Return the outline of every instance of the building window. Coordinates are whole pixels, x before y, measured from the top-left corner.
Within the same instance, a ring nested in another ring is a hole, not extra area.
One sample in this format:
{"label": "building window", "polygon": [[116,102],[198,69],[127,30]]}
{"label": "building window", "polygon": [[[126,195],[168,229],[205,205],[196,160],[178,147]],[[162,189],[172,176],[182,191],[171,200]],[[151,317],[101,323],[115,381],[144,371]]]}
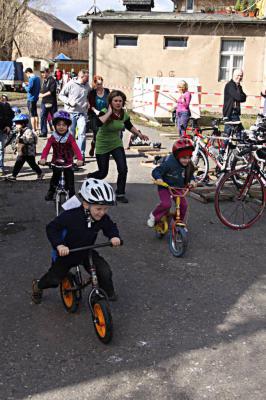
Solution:
{"label": "building window", "polygon": [[164,48],[182,48],[187,47],[187,42],[188,38],[184,37],[165,37],[164,40]]}
{"label": "building window", "polygon": [[135,47],[137,46],[138,38],[137,36],[115,36],[115,47],[119,47],[123,46],[130,47]]}
{"label": "building window", "polygon": [[186,11],[189,12],[193,12],[194,10],[194,0],[187,0],[186,3]]}
{"label": "building window", "polygon": [[227,81],[231,79],[235,69],[242,69],[243,64],[244,48],[244,40],[222,40],[221,47],[220,63],[219,78],[220,81],[227,80]]}

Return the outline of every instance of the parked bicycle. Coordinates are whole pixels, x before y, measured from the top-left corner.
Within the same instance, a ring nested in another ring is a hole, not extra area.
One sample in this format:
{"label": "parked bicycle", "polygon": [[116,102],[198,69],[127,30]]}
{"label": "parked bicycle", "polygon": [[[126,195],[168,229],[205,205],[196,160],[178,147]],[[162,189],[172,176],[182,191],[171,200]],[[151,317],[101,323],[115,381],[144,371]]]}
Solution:
{"label": "parked bicycle", "polygon": [[[106,344],[111,341],[113,334],[113,328],[112,317],[107,295],[104,290],[99,287],[96,271],[93,261],[92,252],[95,248],[109,247],[113,245],[109,242],[105,243],[73,249],[70,249],[70,253],[81,251],[88,251],[88,267],[86,267],[86,271],[90,275],[86,281],[82,276],[80,264],[72,268],[72,272],[69,272],[62,282],[60,284],[60,295],[65,309],[70,313],[76,313],[79,307],[82,299],[82,292],[88,285],[92,286],[87,298],[87,302],[90,310],[95,331],[97,336],[102,343]],[[123,244],[121,240],[121,245]]]}
{"label": "parked bicycle", "polygon": [[215,208],[217,216],[223,224],[235,230],[246,229],[255,223],[261,216],[265,207],[266,197],[266,173],[264,168],[266,161],[266,147],[262,144],[251,145],[249,149],[244,150],[241,155],[245,156],[249,153],[250,164],[244,168],[233,170],[224,175],[218,184],[215,195]]}
{"label": "parked bicycle", "polygon": [[181,220],[180,205],[181,201],[181,197],[185,197],[188,193],[190,189],[188,187],[182,188],[171,187],[166,183],[157,183],[157,181],[154,181],[155,184],[162,186],[166,188],[170,191],[171,196],[175,202],[175,211],[173,212],[170,211],[167,215],[163,216],[160,221],[156,223],[154,227],[156,234],[156,238],[163,238],[169,231],[169,250],[175,257],[179,257],[183,256],[187,248],[188,242],[188,232],[187,225],[185,221]]}
{"label": "parked bicycle", "polygon": [[[209,158],[215,163],[215,173],[217,177],[231,169],[231,166],[234,158],[241,150],[241,146],[244,146],[243,141],[243,136],[240,132],[241,121],[224,121],[224,125],[230,127],[229,134],[224,137],[215,122],[214,128],[197,128],[193,129],[195,149],[192,158],[193,163],[197,168],[197,181],[200,182],[208,181],[209,169],[210,169],[209,162]],[[204,135],[204,132],[212,130],[212,135],[210,136]],[[223,120],[218,120],[219,124]]]}

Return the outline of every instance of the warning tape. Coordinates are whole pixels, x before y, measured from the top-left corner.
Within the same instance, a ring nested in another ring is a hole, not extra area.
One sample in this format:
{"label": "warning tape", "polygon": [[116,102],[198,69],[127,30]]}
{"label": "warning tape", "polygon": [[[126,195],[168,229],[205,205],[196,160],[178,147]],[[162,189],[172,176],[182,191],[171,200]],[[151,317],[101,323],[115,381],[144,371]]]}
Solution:
{"label": "warning tape", "polygon": [[[159,103],[147,102],[139,100],[135,100],[134,103],[138,103],[139,105],[138,107],[142,105],[152,105],[161,107],[170,106],[174,106],[177,104],[173,102],[169,103]],[[216,105],[210,104],[205,104],[191,103],[191,106],[196,106],[200,108],[223,108],[223,104]],[[246,109],[263,109],[263,107],[261,106],[255,106],[243,105],[242,104],[241,109],[245,108]]]}
{"label": "warning tape", "polygon": [[[165,90],[149,89],[145,89],[142,87],[132,87],[134,88],[127,86],[111,85],[109,86],[113,89],[127,89],[135,91],[141,91],[143,95],[151,92],[160,93],[179,93],[179,91],[177,90],[169,90],[163,89]],[[193,92],[195,91],[190,91],[191,94],[206,95],[222,96],[225,94],[221,92],[213,92],[201,91]],[[262,95],[248,94],[247,97],[251,98],[260,99],[262,98]],[[196,85],[200,87],[203,85]]]}

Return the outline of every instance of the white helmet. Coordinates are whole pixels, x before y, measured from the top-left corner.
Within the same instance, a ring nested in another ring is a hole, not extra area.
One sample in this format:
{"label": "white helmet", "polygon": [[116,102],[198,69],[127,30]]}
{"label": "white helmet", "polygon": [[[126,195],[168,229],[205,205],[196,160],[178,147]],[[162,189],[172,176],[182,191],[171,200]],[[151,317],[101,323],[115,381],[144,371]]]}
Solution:
{"label": "white helmet", "polygon": [[108,205],[116,205],[116,200],[115,195],[113,189],[110,184],[102,180],[91,178],[87,178],[83,183],[81,188],[79,192],[85,201],[91,204]]}

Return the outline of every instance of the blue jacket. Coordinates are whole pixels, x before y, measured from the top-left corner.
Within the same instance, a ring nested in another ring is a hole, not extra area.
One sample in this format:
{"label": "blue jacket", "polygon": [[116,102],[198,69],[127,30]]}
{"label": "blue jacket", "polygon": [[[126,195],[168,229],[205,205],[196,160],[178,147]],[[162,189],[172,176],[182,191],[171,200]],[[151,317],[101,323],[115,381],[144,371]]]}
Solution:
{"label": "blue jacket", "polygon": [[170,186],[183,188],[191,179],[194,179],[192,173],[187,178],[188,167],[183,167],[179,162],[172,153],[163,160],[162,164],[158,166],[152,171],[152,175],[154,179],[161,179]]}
{"label": "blue jacket", "polygon": [[104,235],[110,239],[114,237],[119,237],[119,232],[116,224],[112,221],[108,215],[104,215],[100,221],[92,222],[91,227],[88,227],[87,218],[83,206],[65,211],[58,216],[47,225],[46,230],[48,238],[54,249],[58,246],[62,244],[70,248],[82,247],[95,244],[99,231],[102,231]]}
{"label": "blue jacket", "polygon": [[28,85],[25,86],[25,90],[27,91],[27,100],[30,101],[38,101],[41,87],[41,82],[39,77],[34,75],[29,78],[29,81]]}

